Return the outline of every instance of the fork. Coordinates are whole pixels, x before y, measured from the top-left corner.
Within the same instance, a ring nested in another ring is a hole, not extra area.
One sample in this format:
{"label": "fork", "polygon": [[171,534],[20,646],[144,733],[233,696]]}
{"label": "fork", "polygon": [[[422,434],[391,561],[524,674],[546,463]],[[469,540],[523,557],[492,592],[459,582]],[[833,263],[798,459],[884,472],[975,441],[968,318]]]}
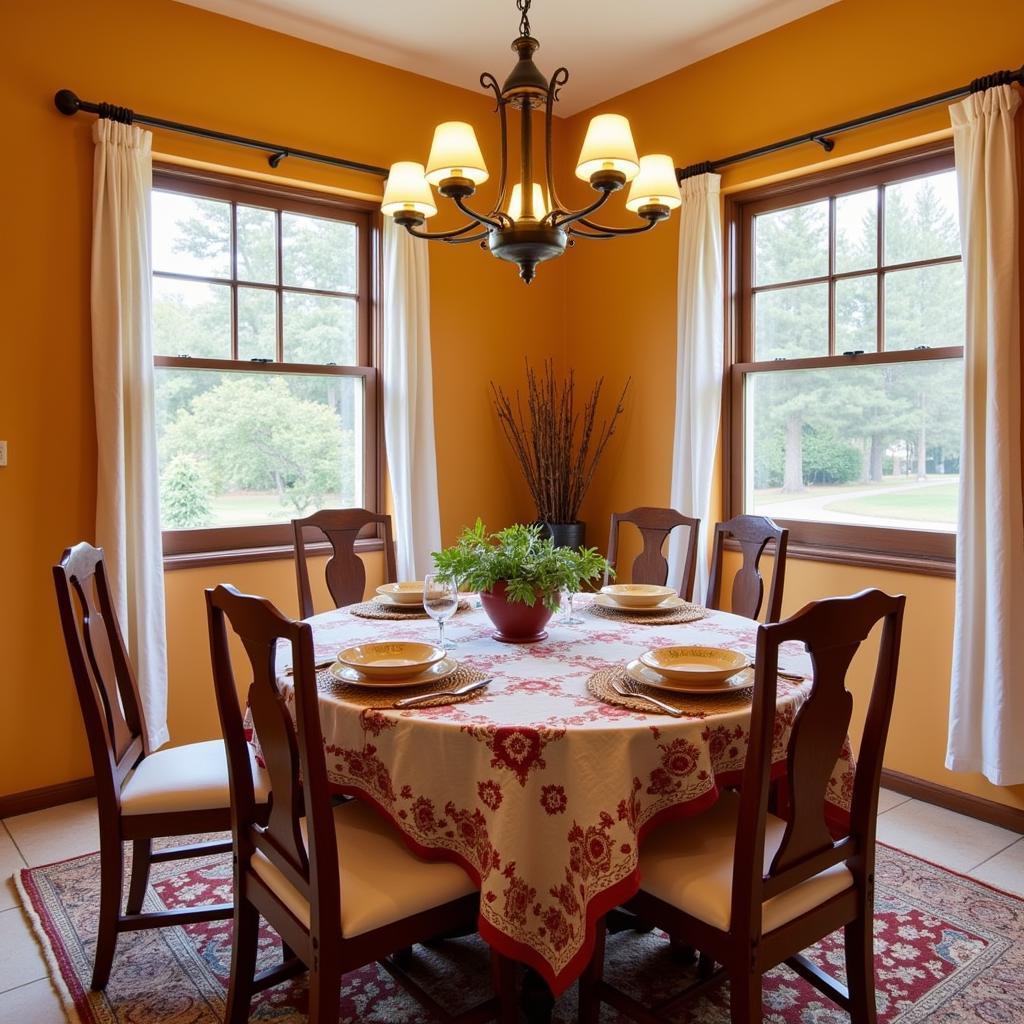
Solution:
{"label": "fork", "polygon": [[645,700],[673,717],[684,717],[684,712],[648,694],[635,681],[628,680],[624,683],[617,681],[612,681],[612,687],[620,696],[632,697]]}
{"label": "fork", "polygon": [[[784,680],[792,682],[804,682],[807,678],[807,676],[777,670],[777,677]],[[745,667],[746,669],[755,670],[756,666],[755,662],[751,659]]]}
{"label": "fork", "polygon": [[494,677],[489,677],[484,679],[471,682],[453,690],[443,691],[433,691],[400,699],[394,702],[391,708],[400,709],[414,706],[419,703],[435,699],[439,697],[447,697],[462,696],[484,687],[492,681]]}

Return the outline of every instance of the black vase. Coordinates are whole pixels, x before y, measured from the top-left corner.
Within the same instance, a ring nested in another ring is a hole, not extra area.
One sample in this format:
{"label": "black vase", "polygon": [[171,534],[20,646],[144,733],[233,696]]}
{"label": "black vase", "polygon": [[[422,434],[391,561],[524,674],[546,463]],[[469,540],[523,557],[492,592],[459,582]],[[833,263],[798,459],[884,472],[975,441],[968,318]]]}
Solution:
{"label": "black vase", "polygon": [[544,529],[545,534],[552,539],[556,547],[577,548],[584,546],[585,542],[585,524],[582,520],[571,523],[550,523],[544,522],[540,524]]}

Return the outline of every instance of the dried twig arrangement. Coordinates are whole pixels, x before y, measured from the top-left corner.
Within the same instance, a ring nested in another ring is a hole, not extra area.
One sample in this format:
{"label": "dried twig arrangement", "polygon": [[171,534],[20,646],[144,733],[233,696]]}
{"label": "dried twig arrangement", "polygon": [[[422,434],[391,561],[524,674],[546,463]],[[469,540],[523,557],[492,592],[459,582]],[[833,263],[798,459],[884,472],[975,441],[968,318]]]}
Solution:
{"label": "dried twig arrangement", "polygon": [[556,380],[552,361],[547,360],[541,377],[527,362],[527,411],[524,415],[520,392],[516,390],[514,402],[501,387],[491,382],[494,404],[503,430],[521,466],[541,521],[558,524],[575,523],[599,461],[614,431],[630,381],[626,381],[612,415],[596,428],[597,411],[604,379],[597,380],[581,411],[575,407],[575,372],[570,370],[564,382]]}

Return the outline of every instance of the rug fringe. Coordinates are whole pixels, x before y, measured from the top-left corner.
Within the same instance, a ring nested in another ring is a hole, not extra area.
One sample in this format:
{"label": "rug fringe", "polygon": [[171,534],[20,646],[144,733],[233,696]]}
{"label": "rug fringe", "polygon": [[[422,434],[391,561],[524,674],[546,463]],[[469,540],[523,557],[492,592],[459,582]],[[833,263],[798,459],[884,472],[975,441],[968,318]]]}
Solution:
{"label": "rug fringe", "polygon": [[22,875],[29,875],[33,869],[25,868],[18,871],[12,878],[24,912],[29,919],[35,937],[40,946],[49,974],[49,979],[60,1000],[69,1024],[86,1024],[79,1014],[73,997],[64,979],[52,942],[40,917],[33,906],[32,901],[22,881]]}

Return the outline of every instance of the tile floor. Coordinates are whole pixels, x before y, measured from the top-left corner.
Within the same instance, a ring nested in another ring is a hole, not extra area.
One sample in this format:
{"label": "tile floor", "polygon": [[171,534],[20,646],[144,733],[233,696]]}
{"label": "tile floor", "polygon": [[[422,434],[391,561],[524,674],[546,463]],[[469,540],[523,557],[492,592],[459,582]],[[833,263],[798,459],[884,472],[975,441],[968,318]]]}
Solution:
{"label": "tile floor", "polygon": [[[40,949],[19,904],[10,876],[21,867],[45,864],[99,849],[94,801],[88,800],[3,820],[0,829],[0,951],[0,1021],[16,1021],[20,1024],[64,1024],[66,1018],[51,986]],[[1024,895],[1024,839],[1016,833],[882,789],[881,795],[878,837],[883,842],[1004,889]]]}

